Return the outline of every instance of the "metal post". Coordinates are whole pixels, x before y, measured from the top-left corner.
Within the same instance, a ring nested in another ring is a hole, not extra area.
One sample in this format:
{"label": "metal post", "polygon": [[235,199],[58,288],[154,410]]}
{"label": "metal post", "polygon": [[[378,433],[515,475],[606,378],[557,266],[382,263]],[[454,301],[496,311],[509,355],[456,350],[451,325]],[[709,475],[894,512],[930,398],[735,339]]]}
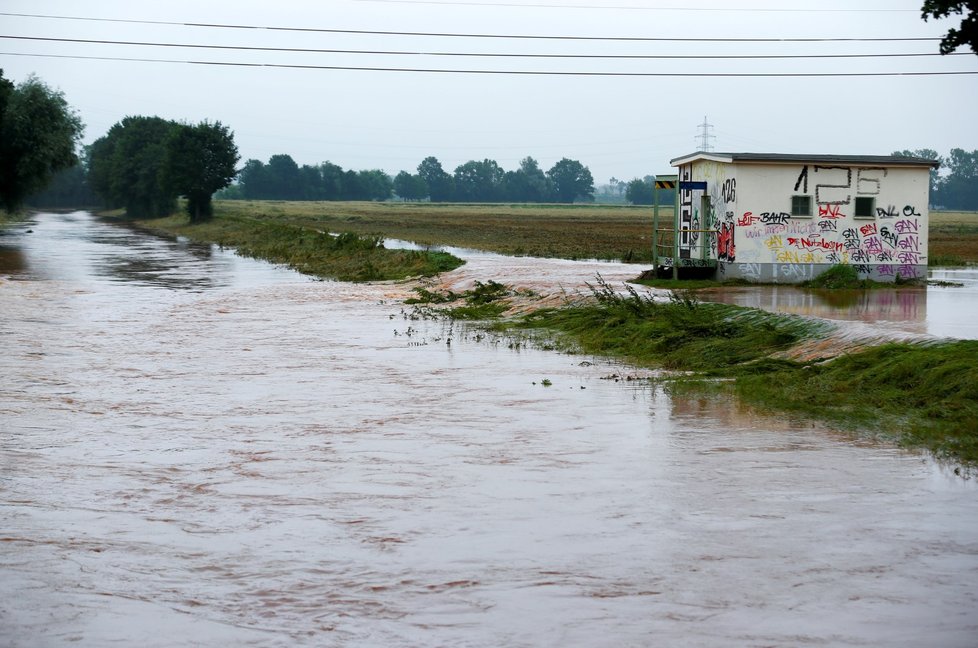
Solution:
{"label": "metal post", "polygon": [[653,274],[657,275],[657,249],[658,227],[659,206],[658,201],[658,183],[656,179],[654,182],[654,204],[653,221],[652,244],[652,252]]}
{"label": "metal post", "polygon": [[679,231],[680,221],[680,198],[681,190],[680,186],[681,170],[677,176],[677,180],[675,193],[674,210],[674,245],[673,268],[673,279],[678,281],[679,242],[680,243]]}

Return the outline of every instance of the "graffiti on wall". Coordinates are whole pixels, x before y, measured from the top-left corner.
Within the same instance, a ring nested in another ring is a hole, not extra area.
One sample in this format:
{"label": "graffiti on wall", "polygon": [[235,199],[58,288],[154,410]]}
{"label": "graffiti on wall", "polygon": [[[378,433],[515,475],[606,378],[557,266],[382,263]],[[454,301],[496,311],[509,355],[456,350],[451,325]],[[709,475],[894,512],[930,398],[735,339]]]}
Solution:
{"label": "graffiti on wall", "polygon": [[[729,228],[724,228],[722,223],[717,227],[718,259],[725,260],[721,251],[733,246],[733,225],[751,251],[746,260],[775,264],[814,266],[818,264],[851,264],[863,276],[874,274],[906,278],[917,277],[926,261],[921,231],[926,225],[916,205],[875,205],[875,216],[856,217],[851,206],[856,196],[876,197],[882,195],[883,182],[889,174],[886,168],[803,165],[788,187],[796,194],[813,195],[816,212],[810,216],[793,217],[780,209],[741,211]],[[749,278],[752,271],[750,265],[741,263],[737,268],[741,275]],[[780,268],[774,275],[789,278],[788,270]]]}
{"label": "graffiti on wall", "polygon": [[[693,213],[693,190],[680,188],[679,191],[679,201],[680,217],[679,222],[680,228],[680,258],[689,258],[691,253],[691,248],[692,242],[690,236],[690,230],[692,229]],[[692,175],[692,164],[680,166],[679,177],[680,183],[691,181]]]}

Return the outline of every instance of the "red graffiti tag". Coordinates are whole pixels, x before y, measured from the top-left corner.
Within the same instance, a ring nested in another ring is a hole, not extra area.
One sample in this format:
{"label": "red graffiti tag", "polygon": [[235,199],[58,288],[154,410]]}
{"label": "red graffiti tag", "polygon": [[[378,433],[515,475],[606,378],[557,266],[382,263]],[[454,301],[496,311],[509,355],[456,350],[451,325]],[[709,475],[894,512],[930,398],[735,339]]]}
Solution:
{"label": "red graffiti tag", "polygon": [[735,229],[733,225],[724,222],[721,226],[717,239],[718,249],[718,259],[729,261],[734,261],[736,256],[734,235]]}
{"label": "red graffiti tag", "polygon": [[836,219],[843,218],[844,215],[841,213],[841,209],[839,205],[829,205],[819,205],[819,218]]}
{"label": "red graffiti tag", "polygon": [[745,212],[742,217],[738,220],[737,225],[744,227],[751,226],[760,219],[751,213],[753,212]]}

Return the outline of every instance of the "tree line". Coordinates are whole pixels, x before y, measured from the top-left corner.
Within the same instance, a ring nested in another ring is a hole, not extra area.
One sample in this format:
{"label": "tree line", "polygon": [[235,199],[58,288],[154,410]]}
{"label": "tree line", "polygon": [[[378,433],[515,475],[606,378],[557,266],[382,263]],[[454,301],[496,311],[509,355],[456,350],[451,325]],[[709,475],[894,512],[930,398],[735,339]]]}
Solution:
{"label": "tree line", "polygon": [[317,165],[298,165],[288,154],[278,154],[270,157],[267,163],[252,159],[247,161],[239,174],[237,184],[222,193],[225,198],[296,200],[386,200],[396,197],[410,201],[428,200],[436,202],[589,202],[594,200],[594,181],[589,169],[578,161],[564,158],[545,173],[533,157],[525,157],[517,170],[505,171],[494,159],[472,160],[456,167],[452,174],[447,173],[438,159],[432,156],[426,158],[418,165],[416,174],[402,171],[393,178],[381,170],[344,171],[342,167],[327,161]]}
{"label": "tree line", "polygon": [[[155,117],[131,116],[120,121],[79,156],[77,152],[84,125],[60,93],[33,76],[17,85],[4,78],[0,69],[0,208],[13,212],[26,202],[35,206],[90,206],[97,203],[110,208],[123,207],[131,217],[161,216],[174,212],[177,196],[185,196],[191,220],[203,220],[211,214],[211,196],[237,179],[220,197],[295,200],[388,200],[395,196],[405,200],[429,200],[433,202],[593,202],[595,189],[591,171],[578,161],[564,158],[545,172],[533,157],[524,158],[516,170],[506,171],[493,159],[471,160],[456,167],[450,175],[435,156],[424,158],[413,173],[402,171],[392,178],[380,169],[349,171],[329,162],[300,166],[287,154],[273,155],[267,163],[249,159],[241,169],[236,168],[239,158],[231,130],[219,122],[181,123]],[[931,206],[955,210],[978,210],[978,152],[955,148],[945,157],[930,149],[897,151],[893,153],[938,160],[941,166],[931,172]],[[647,176],[625,183],[613,178],[611,188],[633,205],[652,204],[654,177]],[[659,191],[659,203],[670,203],[671,193]]]}
{"label": "tree line", "polygon": [[227,186],[237,174],[236,166],[239,156],[231,131],[219,122],[204,121],[197,124],[185,124],[156,117],[130,116],[113,125],[106,135],[95,141],[87,151],[87,174],[90,187],[111,208],[124,207],[128,216],[137,218],[163,216],[175,212],[178,196],[187,198],[187,211],[192,222],[204,221],[212,215],[212,197],[215,192]]}
{"label": "tree line", "polygon": [[935,207],[951,210],[978,210],[978,149],[969,152],[960,148],[953,148],[947,156],[941,156],[934,150],[926,149],[895,151],[893,155],[911,156],[937,160],[940,164],[940,168],[931,170],[930,183],[930,204]]}

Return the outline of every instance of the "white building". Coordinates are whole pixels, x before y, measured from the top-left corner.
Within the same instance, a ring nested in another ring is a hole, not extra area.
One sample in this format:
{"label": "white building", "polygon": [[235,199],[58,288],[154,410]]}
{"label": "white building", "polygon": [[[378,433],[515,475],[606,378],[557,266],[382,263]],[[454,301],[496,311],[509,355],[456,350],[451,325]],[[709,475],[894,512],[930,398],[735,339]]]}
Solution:
{"label": "white building", "polygon": [[673,266],[673,257],[678,256],[677,267],[716,268],[716,278],[744,278],[755,281],[792,283],[811,279],[836,264],[851,264],[861,277],[881,281],[927,277],[929,172],[939,164],[934,160],[897,156],[852,156],[698,152],[670,161],[678,170],[678,201],[675,228],[680,233],[673,249],[658,265]]}

